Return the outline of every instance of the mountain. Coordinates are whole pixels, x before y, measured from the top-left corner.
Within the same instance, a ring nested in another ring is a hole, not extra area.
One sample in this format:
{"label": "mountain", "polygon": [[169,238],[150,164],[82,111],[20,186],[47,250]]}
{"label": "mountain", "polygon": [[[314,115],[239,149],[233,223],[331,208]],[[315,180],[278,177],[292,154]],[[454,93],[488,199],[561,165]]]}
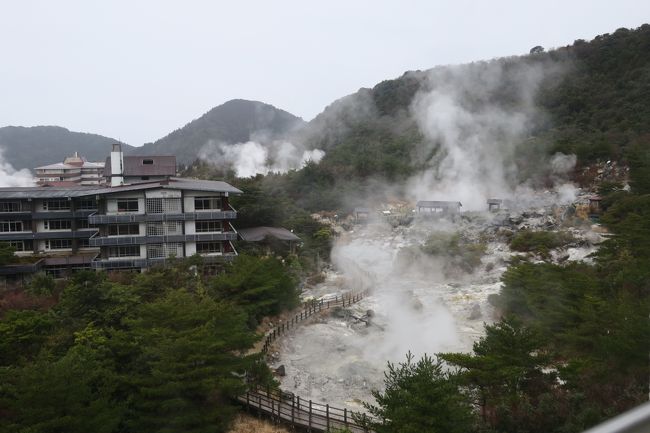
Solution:
{"label": "mountain", "polygon": [[[300,134],[305,146],[323,149],[327,152],[320,165],[324,177],[339,178],[379,176],[391,180],[411,175],[424,159],[435,159],[435,145],[418,146],[426,139],[418,122],[418,98],[429,94],[429,105],[439,110],[436,119],[446,119],[444,109],[452,108],[481,120],[481,110],[486,107],[515,115],[534,106],[536,123],[529,128],[532,135],[524,138],[528,143],[520,149],[529,150],[535,148],[545,153],[577,154],[579,164],[610,159],[621,160],[629,156],[630,149],[640,146],[650,149],[650,25],[645,24],[636,29],[620,28],[613,33],[597,36],[592,41],[576,40],[573,44],[544,52],[537,49],[530,54],[462,65],[438,67],[424,71],[408,71],[398,78],[384,81],[369,89],[365,88],[334,102],[308,124]],[[450,99],[450,92],[458,106],[443,106],[444,98]],[[491,73],[498,77],[497,84],[485,85]],[[434,151],[425,155],[418,153],[420,146]],[[531,92],[524,91],[527,84],[523,79],[530,80]],[[536,82],[536,73],[543,77]],[[442,102],[434,100],[436,93]]]}
{"label": "mountain", "polygon": [[203,115],[155,142],[146,144],[139,148],[132,149],[132,153],[143,154],[169,154],[176,155],[179,162],[184,163],[190,163],[196,159],[202,147],[210,141],[231,144],[244,142],[261,137],[265,140],[270,140],[281,137],[300,127],[305,123],[302,119],[268,104],[256,101],[238,99],[227,102],[212,109]]}
{"label": "mountain", "polygon": [[[111,144],[120,142],[114,139],[95,134],[74,132],[62,127],[54,126],[42,126],[28,127],[8,126],[0,128],[0,147],[4,160],[9,163],[16,169],[26,168],[31,169],[35,167],[62,161],[65,157],[77,152],[90,161],[104,161],[111,149]],[[123,149],[129,151],[131,147],[122,143]]]}

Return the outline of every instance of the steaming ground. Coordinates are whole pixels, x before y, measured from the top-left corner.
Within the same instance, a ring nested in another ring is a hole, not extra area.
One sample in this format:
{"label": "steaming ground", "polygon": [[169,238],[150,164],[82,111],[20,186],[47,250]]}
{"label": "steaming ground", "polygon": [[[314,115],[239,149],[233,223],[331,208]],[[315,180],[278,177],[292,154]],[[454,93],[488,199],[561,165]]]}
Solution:
{"label": "steaming ground", "polygon": [[[484,333],[483,324],[495,321],[495,312],[487,297],[500,291],[500,279],[512,254],[503,236],[505,232],[529,228],[553,230],[566,223],[567,207],[549,206],[559,197],[546,195],[536,202],[536,206],[523,212],[496,215],[478,214],[467,215],[455,223],[444,221],[425,221],[394,228],[386,224],[373,224],[355,227],[341,236],[332,253],[335,270],[329,271],[324,282],[306,291],[303,296],[318,298],[332,296],[353,289],[371,287],[371,295],[349,308],[336,310],[333,314],[299,328],[279,341],[273,366],[285,365],[286,376],[280,378],[283,389],[307,399],[355,410],[361,409],[361,401],[372,401],[371,390],[382,388],[386,361],[402,361],[409,350],[416,355],[453,351],[470,351],[473,343]],[[443,276],[443,262],[405,263],[397,258],[400,248],[423,243],[431,232],[442,230],[461,232],[466,237],[487,240],[487,250],[477,271],[469,275],[459,272]],[[562,227],[575,235],[577,241],[566,248],[551,253],[554,261],[585,260],[603,238],[587,224],[578,227]]]}

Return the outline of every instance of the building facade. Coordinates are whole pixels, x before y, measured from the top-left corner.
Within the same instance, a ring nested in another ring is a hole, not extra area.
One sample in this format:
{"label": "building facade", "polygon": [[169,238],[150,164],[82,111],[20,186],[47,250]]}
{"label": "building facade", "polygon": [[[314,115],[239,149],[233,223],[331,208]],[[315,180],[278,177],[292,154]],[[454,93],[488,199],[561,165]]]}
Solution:
{"label": "building facade", "polygon": [[238,214],[229,204],[229,196],[242,192],[225,182],[170,178],[164,180],[112,187],[50,187],[0,188],[0,242],[7,242],[16,249],[16,255],[21,256],[21,263],[0,268],[0,276],[22,282],[30,273],[42,270],[57,277],[79,268],[106,270],[131,269],[140,270],[162,263],[173,257],[179,258],[200,255],[209,263],[221,263],[237,256],[233,243],[238,235],[232,223]]}
{"label": "building facade", "polygon": [[35,176],[39,185],[67,186],[84,185],[96,186],[105,183],[104,172],[105,162],[88,162],[85,158],[80,156],[75,152],[74,156],[66,157],[62,163],[57,163],[34,168]]}

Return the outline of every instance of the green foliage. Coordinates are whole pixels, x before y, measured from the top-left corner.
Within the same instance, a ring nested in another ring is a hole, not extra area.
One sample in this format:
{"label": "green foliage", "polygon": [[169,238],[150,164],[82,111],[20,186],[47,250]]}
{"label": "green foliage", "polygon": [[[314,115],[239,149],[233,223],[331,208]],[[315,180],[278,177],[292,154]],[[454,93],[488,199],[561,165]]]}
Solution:
{"label": "green foliage", "polygon": [[510,248],[515,251],[524,252],[531,252],[542,256],[547,257],[552,249],[563,247],[575,241],[574,237],[569,233],[563,232],[541,231],[523,230],[516,233],[511,240],[510,244]]}
{"label": "green foliage", "polygon": [[424,253],[425,260],[434,260],[438,261],[442,264],[445,274],[453,274],[459,270],[469,273],[473,272],[481,263],[481,259],[484,255],[486,250],[486,244],[474,242],[462,238],[459,233],[439,232],[435,232],[430,235],[422,246],[407,247],[400,250],[397,258],[401,266],[409,267],[415,262],[421,259]]}
{"label": "green foliage", "polygon": [[485,326],[486,335],[473,345],[473,354],[443,354],[443,359],[461,368],[459,375],[459,382],[468,389],[475,405],[481,409],[482,421],[491,428],[500,432],[519,432],[522,426],[526,426],[526,431],[542,433],[553,430],[554,425],[548,421],[555,419],[555,406],[549,407],[544,400],[551,399],[555,381],[555,373],[544,373],[544,368],[548,366],[550,358],[542,351],[543,339],[539,334],[523,326],[522,322],[511,316],[494,325]]}
{"label": "green foliage", "polygon": [[211,292],[220,299],[226,299],[238,305],[247,312],[253,323],[264,316],[275,315],[285,309],[292,308],[298,304],[298,292],[296,286],[296,282],[287,271],[284,265],[277,259],[272,257],[264,258],[241,255],[234,260],[225,273],[219,275],[213,279],[210,286]]}
{"label": "green foliage", "polygon": [[90,432],[109,433],[118,431],[121,417],[125,414],[126,404],[112,398],[116,383],[115,373],[105,366],[100,356],[91,349],[81,346],[74,346],[61,359],[52,359],[44,353],[33,362],[22,368],[9,368],[0,370],[0,382],[4,384],[0,392],[0,404],[9,414],[0,424],[0,428],[21,433],[39,433],[60,432],[81,433]]}
{"label": "green foliage", "polygon": [[0,365],[5,365],[18,364],[35,356],[40,350],[54,327],[55,319],[48,313],[30,310],[14,310],[7,313],[0,322]]}
{"label": "green foliage", "polygon": [[15,249],[5,242],[0,242],[0,266],[2,266],[14,263],[17,261],[17,257],[14,255]]}
{"label": "green foliage", "polygon": [[[140,342],[140,352],[134,363],[139,366],[134,381],[138,388],[133,398],[136,415],[131,417],[127,424],[132,431],[161,431],[178,432],[201,431],[224,431],[234,411],[228,400],[245,391],[245,386],[240,378],[255,362],[256,356],[237,356],[241,352],[249,348],[257,339],[247,329],[246,322],[247,316],[239,309],[206,297],[201,297],[179,290],[170,293],[161,299],[143,306],[126,324],[136,342]],[[162,408],[164,416],[159,416]]]}
{"label": "green foliage", "polygon": [[377,421],[370,423],[371,430],[379,433],[466,433],[471,429],[473,422],[471,407],[465,395],[460,392],[441,360],[424,355],[420,360],[414,361],[413,356],[410,352],[406,357],[406,362],[396,364],[388,362],[388,370],[385,374],[385,392],[373,391],[373,396],[376,400],[376,406],[364,402],[364,406]]}
{"label": "green foliage", "polygon": [[33,276],[28,286],[28,292],[34,295],[39,296],[51,296],[56,288],[56,284],[53,277],[43,272],[39,272]]}
{"label": "green foliage", "polygon": [[[108,278],[103,273],[83,272],[75,274],[62,291],[59,303],[47,311],[17,310],[7,312],[0,321],[0,414],[0,431],[32,433],[99,431],[104,432],[225,432],[237,408],[232,399],[250,384],[273,385],[270,372],[257,354],[247,354],[260,337],[249,328],[252,313],[270,309],[266,297],[254,298],[247,284],[263,284],[267,271],[272,279],[264,295],[279,297],[272,308],[282,309],[280,297],[294,289],[293,281],[281,264],[272,259],[255,265],[261,278],[244,278],[232,293],[223,290],[216,297],[204,288],[212,283],[193,272],[194,260],[176,262],[173,266],[154,268],[141,275],[125,274]],[[231,271],[244,276],[243,264]],[[239,302],[246,304],[246,309],[237,306]]]}

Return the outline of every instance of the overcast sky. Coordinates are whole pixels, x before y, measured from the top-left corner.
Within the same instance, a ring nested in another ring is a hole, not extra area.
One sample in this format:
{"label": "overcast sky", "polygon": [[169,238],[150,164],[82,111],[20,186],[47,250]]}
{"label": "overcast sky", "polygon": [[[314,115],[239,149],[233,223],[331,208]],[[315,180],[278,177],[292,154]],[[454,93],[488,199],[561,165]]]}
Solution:
{"label": "overcast sky", "polygon": [[576,39],[586,39],[624,27],[636,27],[650,20],[650,0],[476,1],[377,1],[289,1],[95,0],[0,1],[0,125],[60,125],[75,131],[98,133],[136,145],[154,141],[229,99],[240,98],[264,101],[309,120],[335,99],[411,70],[524,53],[537,44],[548,48],[570,44]]}

